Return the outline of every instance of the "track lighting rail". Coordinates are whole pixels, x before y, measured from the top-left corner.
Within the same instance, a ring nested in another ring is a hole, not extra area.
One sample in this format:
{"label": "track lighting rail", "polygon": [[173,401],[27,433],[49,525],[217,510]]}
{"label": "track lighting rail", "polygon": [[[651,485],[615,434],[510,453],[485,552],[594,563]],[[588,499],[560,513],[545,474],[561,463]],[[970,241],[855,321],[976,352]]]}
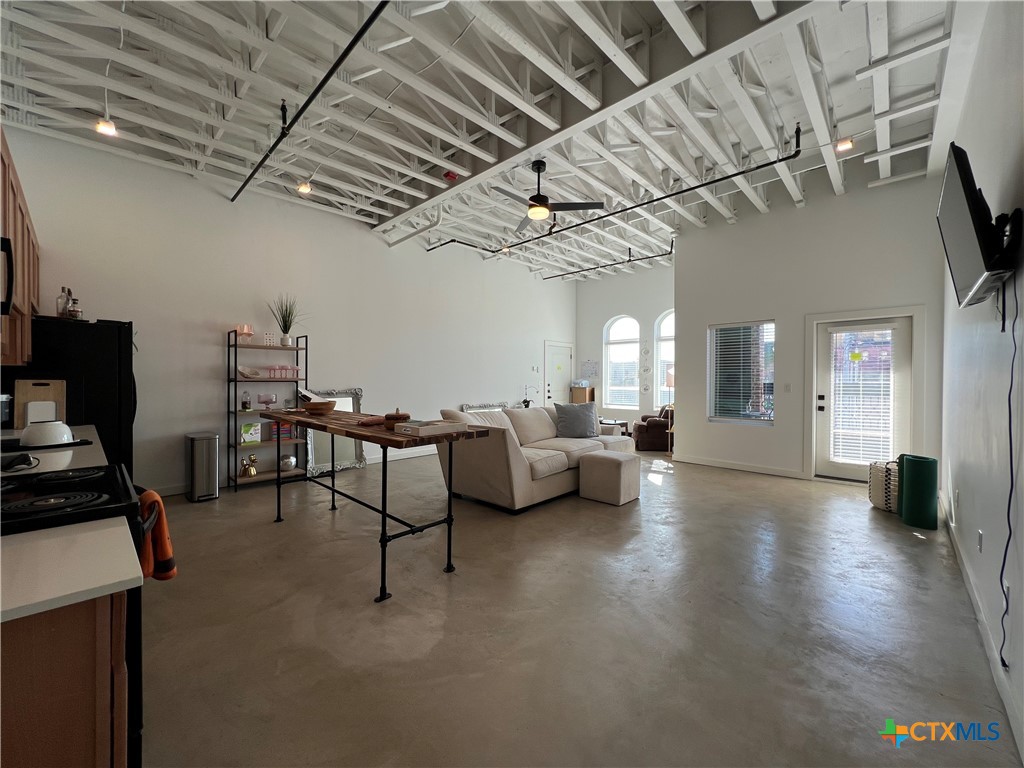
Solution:
{"label": "track lighting rail", "polygon": [[602,270],[611,267],[626,265],[642,262],[653,259],[663,258],[674,253],[675,238],[673,237],[669,250],[663,253],[636,258],[632,258],[632,249],[628,249],[628,258],[626,260],[585,268],[548,276],[541,278],[544,280],[566,277],[597,270]]}

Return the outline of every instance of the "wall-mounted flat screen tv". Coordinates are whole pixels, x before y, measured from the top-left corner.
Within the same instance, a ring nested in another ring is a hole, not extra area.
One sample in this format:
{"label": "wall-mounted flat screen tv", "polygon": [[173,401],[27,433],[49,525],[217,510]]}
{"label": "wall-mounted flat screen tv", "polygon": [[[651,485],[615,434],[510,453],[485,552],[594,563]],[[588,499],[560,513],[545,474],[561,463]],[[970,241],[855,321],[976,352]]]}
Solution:
{"label": "wall-mounted flat screen tv", "polygon": [[937,219],[958,304],[961,308],[980,303],[996,292],[1003,282],[1014,271],[1004,266],[1002,237],[993,223],[990,209],[975,182],[967,154],[962,148],[951,142],[938,206]]}

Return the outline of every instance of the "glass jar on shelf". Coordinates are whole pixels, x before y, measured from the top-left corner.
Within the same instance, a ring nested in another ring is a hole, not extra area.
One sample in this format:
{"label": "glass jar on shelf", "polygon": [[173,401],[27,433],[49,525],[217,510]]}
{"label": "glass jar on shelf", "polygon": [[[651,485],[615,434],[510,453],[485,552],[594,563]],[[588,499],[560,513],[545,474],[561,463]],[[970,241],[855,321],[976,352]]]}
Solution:
{"label": "glass jar on shelf", "polygon": [[246,411],[252,410],[252,402],[250,393],[246,390],[243,390],[241,397],[241,410]]}

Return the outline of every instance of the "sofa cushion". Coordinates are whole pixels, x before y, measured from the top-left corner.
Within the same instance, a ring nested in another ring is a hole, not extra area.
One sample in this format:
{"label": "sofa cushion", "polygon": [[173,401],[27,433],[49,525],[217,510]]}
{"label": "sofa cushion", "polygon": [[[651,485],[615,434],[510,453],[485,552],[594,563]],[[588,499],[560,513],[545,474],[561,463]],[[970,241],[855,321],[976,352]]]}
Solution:
{"label": "sofa cushion", "polygon": [[635,451],[635,441],[630,437],[622,435],[600,435],[589,439],[600,442],[604,447],[605,450],[631,453]]}
{"label": "sofa cushion", "polygon": [[523,447],[522,452],[530,467],[532,480],[537,480],[564,471],[568,468],[568,461],[565,453],[558,451]]}
{"label": "sofa cushion", "polygon": [[501,410],[464,412],[446,409],[442,409],[440,413],[443,420],[459,422],[476,425],[500,427],[511,431],[518,441],[515,431],[510,420]]}
{"label": "sofa cushion", "polygon": [[596,411],[596,402],[577,404],[553,404],[557,414],[557,421],[556,428],[558,438],[590,438],[598,435]]}
{"label": "sofa cushion", "polygon": [[509,419],[519,440],[520,444],[524,446],[542,440],[556,437],[557,431],[554,423],[543,408],[521,408],[519,409],[505,409],[504,413]]}
{"label": "sofa cushion", "polygon": [[604,449],[604,445],[596,440],[579,438],[560,438],[556,437],[535,442],[523,447],[524,452],[527,448],[558,451],[564,454],[568,462],[568,468],[577,468],[581,456],[587,453]]}

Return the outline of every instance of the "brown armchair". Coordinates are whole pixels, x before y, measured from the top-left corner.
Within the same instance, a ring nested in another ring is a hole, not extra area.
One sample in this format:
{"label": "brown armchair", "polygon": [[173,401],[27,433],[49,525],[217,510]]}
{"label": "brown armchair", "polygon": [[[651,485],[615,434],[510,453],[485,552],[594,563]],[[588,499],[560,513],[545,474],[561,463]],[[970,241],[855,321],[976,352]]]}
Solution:
{"label": "brown armchair", "polygon": [[641,416],[639,420],[633,423],[633,437],[636,443],[636,451],[653,450],[671,451],[673,434],[668,431],[672,426],[674,413],[672,406],[663,406],[657,415],[651,414]]}

